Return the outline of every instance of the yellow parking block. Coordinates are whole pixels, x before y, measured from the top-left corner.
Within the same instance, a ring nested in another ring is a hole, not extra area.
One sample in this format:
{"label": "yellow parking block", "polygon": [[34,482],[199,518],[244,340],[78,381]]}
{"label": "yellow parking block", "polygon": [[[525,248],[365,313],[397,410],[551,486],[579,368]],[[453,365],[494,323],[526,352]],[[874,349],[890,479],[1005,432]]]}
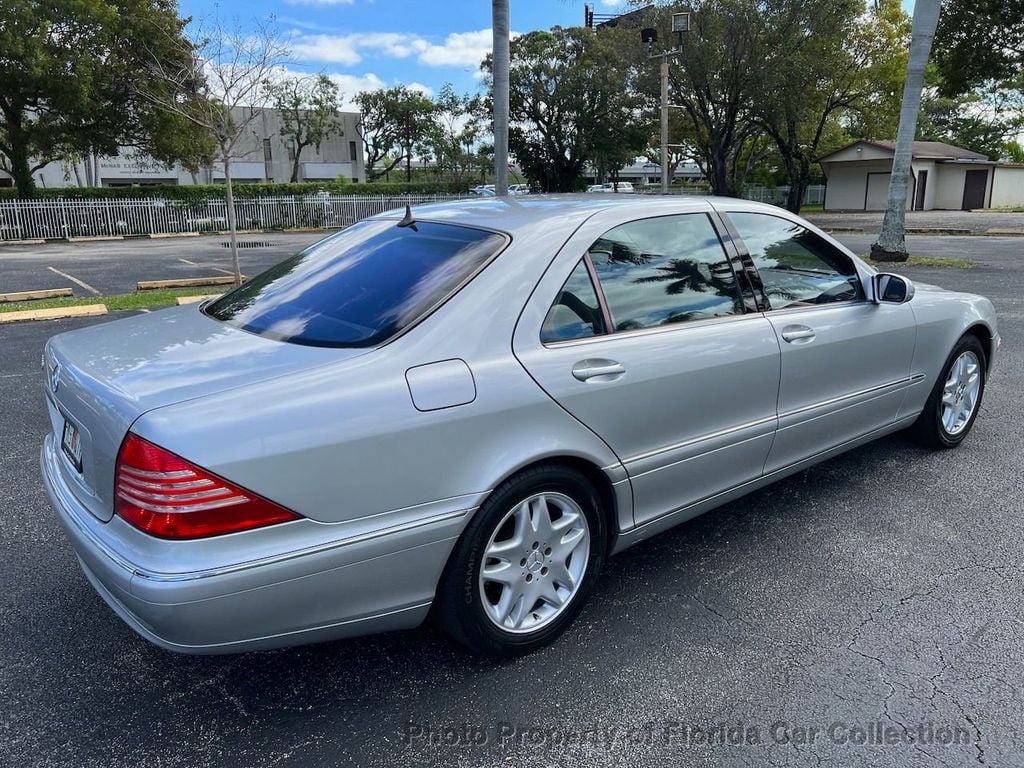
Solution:
{"label": "yellow parking block", "polygon": [[22,321],[56,319],[76,317],[105,315],[108,311],[105,304],[92,304],[87,305],[5,312],[0,312],[0,324],[12,323]]}
{"label": "yellow parking block", "polygon": [[43,299],[47,299],[74,296],[71,288],[58,288],[5,293],[0,293],[0,302],[14,302]]}
{"label": "yellow parking block", "polygon": [[[137,290],[141,291],[147,290],[181,288],[184,287],[195,287],[229,285],[234,284],[234,276],[219,276],[217,277],[210,277],[141,281],[137,282]],[[247,279],[244,275],[243,282]]]}
{"label": "yellow parking block", "polygon": [[176,298],[176,303],[178,306],[192,304],[205,300],[219,297],[222,294],[209,294],[205,295],[201,295],[181,296]]}

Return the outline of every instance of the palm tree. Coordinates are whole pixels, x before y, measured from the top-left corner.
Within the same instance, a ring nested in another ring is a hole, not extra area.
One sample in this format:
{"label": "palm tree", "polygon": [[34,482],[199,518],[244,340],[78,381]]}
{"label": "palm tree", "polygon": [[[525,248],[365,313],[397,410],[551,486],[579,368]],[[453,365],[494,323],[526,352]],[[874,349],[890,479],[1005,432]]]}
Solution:
{"label": "palm tree", "polygon": [[509,77],[510,63],[509,38],[510,16],[508,0],[492,0],[492,32],[494,135],[495,191],[497,196],[506,196],[508,191],[508,140],[509,118]]}
{"label": "palm tree", "polygon": [[905,242],[905,211],[911,166],[912,150],[925,72],[940,11],[941,0],[915,0],[910,49],[899,124],[888,193],[888,202],[878,240],[872,245],[871,254],[873,259],[881,261],[906,261],[908,257]]}

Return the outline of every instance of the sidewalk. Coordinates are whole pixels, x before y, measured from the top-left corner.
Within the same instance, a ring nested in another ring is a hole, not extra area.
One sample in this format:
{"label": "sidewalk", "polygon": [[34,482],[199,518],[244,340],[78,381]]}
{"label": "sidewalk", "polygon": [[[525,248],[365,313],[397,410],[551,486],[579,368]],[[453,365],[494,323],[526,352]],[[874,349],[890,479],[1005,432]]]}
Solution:
{"label": "sidewalk", "polygon": [[[908,211],[906,215],[906,225],[908,233],[982,235],[1024,235],[1024,213],[953,211]],[[826,231],[861,231],[875,235],[881,227],[884,212],[808,212],[804,217]]]}

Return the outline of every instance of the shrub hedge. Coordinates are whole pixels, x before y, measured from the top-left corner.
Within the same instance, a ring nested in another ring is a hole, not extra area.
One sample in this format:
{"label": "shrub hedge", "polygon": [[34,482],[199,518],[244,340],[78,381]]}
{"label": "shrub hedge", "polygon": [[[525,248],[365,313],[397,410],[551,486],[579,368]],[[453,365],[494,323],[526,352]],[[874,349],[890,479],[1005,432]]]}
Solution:
{"label": "shrub hedge", "polygon": [[[333,181],[286,183],[240,183],[233,185],[236,198],[249,198],[310,195],[324,190],[333,194],[350,195],[444,194],[466,192],[467,183],[457,184],[446,182],[392,182],[348,183]],[[199,203],[211,199],[224,199],[224,184],[208,184],[204,185],[159,185],[140,187],[38,188],[34,199],[49,199],[160,198]],[[0,200],[17,199],[17,190],[13,188],[0,188]]]}

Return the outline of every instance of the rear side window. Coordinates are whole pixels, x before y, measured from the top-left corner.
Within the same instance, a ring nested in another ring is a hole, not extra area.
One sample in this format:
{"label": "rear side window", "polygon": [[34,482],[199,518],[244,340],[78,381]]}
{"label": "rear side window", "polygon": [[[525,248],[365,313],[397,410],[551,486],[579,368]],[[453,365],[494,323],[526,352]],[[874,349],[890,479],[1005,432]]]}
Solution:
{"label": "rear side window", "polygon": [[545,343],[589,337],[605,332],[601,309],[594,286],[584,262],[580,261],[566,282],[549,311],[542,326],[541,339]]}
{"label": "rear side window", "polygon": [[405,228],[389,220],[362,222],[287,259],[209,305],[205,310],[210,316],[247,331],[286,342],[324,347],[359,347],[379,344],[418,321],[450,296],[485,265],[508,241],[502,234],[463,226],[423,222]]}
{"label": "rear side window", "polygon": [[609,309],[616,331],[634,330],[743,313],[743,307],[730,263],[716,232],[706,214],[685,214],[657,217],[630,222],[609,230],[592,245],[589,252]]}

